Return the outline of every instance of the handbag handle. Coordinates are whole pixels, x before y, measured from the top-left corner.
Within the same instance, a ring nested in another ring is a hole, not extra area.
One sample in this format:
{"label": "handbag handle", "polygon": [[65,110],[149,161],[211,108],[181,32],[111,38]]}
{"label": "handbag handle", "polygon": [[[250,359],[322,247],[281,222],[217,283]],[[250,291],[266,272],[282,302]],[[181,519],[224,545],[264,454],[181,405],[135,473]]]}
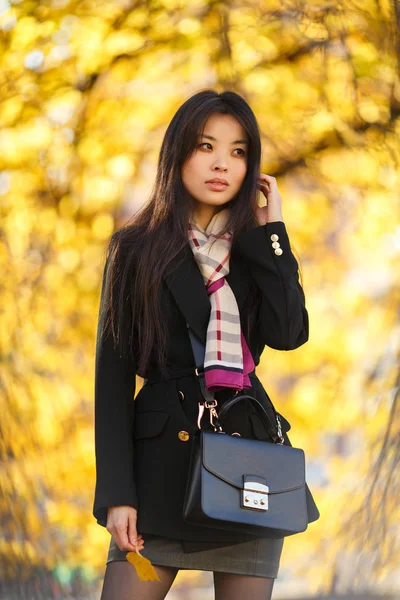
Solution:
{"label": "handbag handle", "polygon": [[[213,393],[206,388],[204,374],[204,365],[205,347],[190,328],[189,323],[187,323],[187,326],[191,344],[196,366],[196,375],[198,376],[202,393],[205,399],[206,406],[210,409],[210,420],[213,426],[215,422],[220,431],[222,431],[219,420],[224,414],[238,402],[247,399],[251,399],[261,410],[266,419],[266,426],[268,432],[275,444],[279,440],[278,444],[283,444],[284,440],[282,433],[281,425],[279,417],[274,409],[276,421],[276,426],[271,420],[267,412],[261,402],[257,399],[247,394],[236,395],[232,398],[223,404],[219,412],[219,417],[216,412],[215,407],[217,403]],[[199,422],[204,409],[204,404],[199,407]]]}
{"label": "handbag handle", "polygon": [[275,426],[262,403],[256,398],[248,394],[243,394],[241,395],[236,395],[230,399],[224,402],[219,411],[219,420],[238,402],[246,399],[250,399],[261,411],[263,415],[266,419],[266,425],[268,433],[275,443],[278,439],[281,444],[283,442],[283,438],[280,420],[274,408],[274,411],[277,425]]}

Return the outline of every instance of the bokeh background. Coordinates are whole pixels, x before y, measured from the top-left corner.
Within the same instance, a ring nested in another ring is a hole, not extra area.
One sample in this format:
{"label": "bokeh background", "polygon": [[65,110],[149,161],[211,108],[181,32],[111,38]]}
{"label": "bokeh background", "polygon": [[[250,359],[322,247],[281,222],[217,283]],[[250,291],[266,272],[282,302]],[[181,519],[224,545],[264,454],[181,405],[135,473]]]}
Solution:
{"label": "bokeh background", "polygon": [[[161,140],[172,115],[190,95],[204,89],[233,90],[243,95],[253,108],[262,132],[263,172],[275,176],[283,199],[284,219],[301,268],[310,320],[309,342],[290,353],[266,348],[258,373],[275,404],[291,420],[291,443],[306,450],[307,478],[322,514],[305,532],[286,540],[273,598],[338,597],[355,598],[400,597],[399,507],[400,409],[399,405],[400,189],[400,3],[396,0],[333,1],[99,0],[0,1],[0,265],[1,271],[0,374],[0,598],[99,598],[110,534],[91,515],[95,477],[93,416],[94,350],[101,277],[108,238],[147,200],[154,178]],[[211,595],[212,573],[180,571],[169,597],[207,600]]]}

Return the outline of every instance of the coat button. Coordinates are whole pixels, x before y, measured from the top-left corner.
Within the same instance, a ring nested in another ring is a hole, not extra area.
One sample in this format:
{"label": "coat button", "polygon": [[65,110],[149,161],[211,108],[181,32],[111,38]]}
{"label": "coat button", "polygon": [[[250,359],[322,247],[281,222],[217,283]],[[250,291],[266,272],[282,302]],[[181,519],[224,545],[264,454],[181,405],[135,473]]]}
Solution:
{"label": "coat button", "polygon": [[181,441],[185,441],[185,442],[189,440],[189,433],[187,431],[181,430],[183,431],[179,431],[178,436],[178,437]]}
{"label": "coat button", "polygon": [[273,242],[278,241],[279,237],[277,234],[272,234],[270,237],[270,238]]}
{"label": "coat button", "polygon": [[280,247],[280,243],[276,241],[274,242],[272,242],[272,247],[275,249]]}
{"label": "coat button", "polygon": [[274,251],[276,255],[282,255],[283,251],[282,248],[276,248]]}

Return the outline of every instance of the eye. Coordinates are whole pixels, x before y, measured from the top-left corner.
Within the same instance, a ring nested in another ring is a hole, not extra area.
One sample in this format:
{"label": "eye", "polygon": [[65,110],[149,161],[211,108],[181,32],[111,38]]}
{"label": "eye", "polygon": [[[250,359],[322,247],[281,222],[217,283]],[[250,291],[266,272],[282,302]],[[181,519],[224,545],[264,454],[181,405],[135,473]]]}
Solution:
{"label": "eye", "polygon": [[[236,150],[240,150],[240,152],[244,153],[242,154],[241,155],[241,156],[245,156],[246,155],[245,151],[241,148],[237,148]],[[206,145],[211,146],[211,144],[206,142],[207,143],[202,143],[197,146],[200,147]]]}

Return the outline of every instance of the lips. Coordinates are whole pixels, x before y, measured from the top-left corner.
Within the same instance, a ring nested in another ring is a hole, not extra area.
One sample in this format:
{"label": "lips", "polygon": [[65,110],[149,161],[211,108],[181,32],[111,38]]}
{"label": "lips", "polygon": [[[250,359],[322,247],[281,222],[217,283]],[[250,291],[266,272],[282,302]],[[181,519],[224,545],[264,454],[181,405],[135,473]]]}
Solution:
{"label": "lips", "polygon": [[219,191],[223,191],[227,189],[228,185],[223,183],[217,182],[206,182],[206,184],[210,190]]}
{"label": "lips", "polygon": [[226,179],[220,178],[212,178],[214,179],[207,180],[206,183],[223,184],[227,186],[228,185],[229,185]]}

